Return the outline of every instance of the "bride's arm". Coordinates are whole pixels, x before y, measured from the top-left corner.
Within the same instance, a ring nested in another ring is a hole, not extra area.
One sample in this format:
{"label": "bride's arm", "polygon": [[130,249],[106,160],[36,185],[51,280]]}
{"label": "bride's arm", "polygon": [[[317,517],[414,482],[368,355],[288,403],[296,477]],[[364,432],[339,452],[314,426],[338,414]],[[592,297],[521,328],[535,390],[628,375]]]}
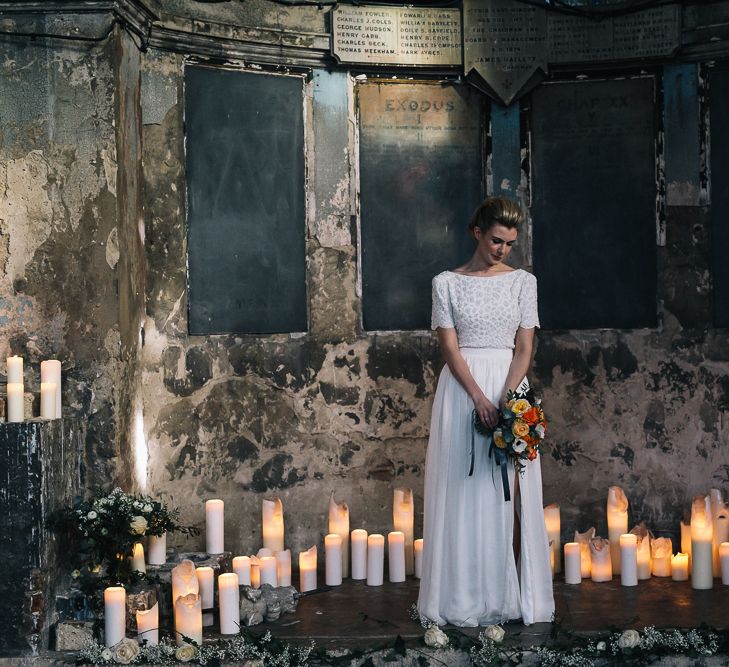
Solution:
{"label": "bride's arm", "polygon": [[510,365],[505,384],[504,396],[502,398],[502,402],[505,400],[506,394],[509,390],[515,390],[520,384],[526,375],[531,365],[534,345],[534,328],[525,328],[519,327],[515,339],[515,346],[512,361]]}
{"label": "bride's arm", "polygon": [[451,372],[471,398],[475,408],[482,421],[491,428],[495,427],[498,421],[497,407],[489,401],[474,379],[460,351],[457,336],[456,329],[437,327],[437,333],[440,346],[445,361]]}

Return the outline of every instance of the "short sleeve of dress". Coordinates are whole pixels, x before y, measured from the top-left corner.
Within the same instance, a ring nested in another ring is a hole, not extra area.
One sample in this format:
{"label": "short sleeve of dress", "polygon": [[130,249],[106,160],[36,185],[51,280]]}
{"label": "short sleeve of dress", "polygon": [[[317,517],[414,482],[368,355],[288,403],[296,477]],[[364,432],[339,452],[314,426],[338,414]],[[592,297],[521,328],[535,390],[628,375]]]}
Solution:
{"label": "short sleeve of dress", "polygon": [[434,330],[438,328],[455,328],[452,311],[448,283],[443,273],[434,277],[432,281],[432,309],[431,328]]}
{"label": "short sleeve of dress", "polygon": [[519,294],[519,307],[521,319],[519,326],[522,328],[528,329],[540,326],[538,312],[537,286],[537,282],[536,278],[533,274],[527,273]]}

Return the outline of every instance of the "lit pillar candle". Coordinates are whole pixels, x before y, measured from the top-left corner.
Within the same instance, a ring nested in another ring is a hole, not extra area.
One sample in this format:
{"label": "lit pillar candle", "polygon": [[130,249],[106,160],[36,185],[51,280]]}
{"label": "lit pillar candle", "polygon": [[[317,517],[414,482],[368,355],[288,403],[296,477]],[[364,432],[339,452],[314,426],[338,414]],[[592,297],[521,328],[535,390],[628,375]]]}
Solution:
{"label": "lit pillar candle", "polygon": [[251,556],[250,563],[250,577],[251,581],[250,585],[256,589],[260,588],[261,583],[260,560],[257,556]]}
{"label": "lit pillar candle", "polygon": [[264,499],[262,503],[262,522],[263,544],[264,548],[270,549],[272,553],[284,550],[284,518],[282,501],[278,497],[270,499]]}
{"label": "lit pillar candle", "polygon": [[638,584],[637,567],[637,536],[634,534],[622,534],[619,539],[619,543],[621,554],[621,584],[624,586],[635,586]]}
{"label": "lit pillar candle", "polygon": [[637,547],[637,574],[639,580],[646,580],[651,578],[652,563],[650,537],[637,535],[638,542]]}
{"label": "lit pillar candle", "polygon": [[414,561],[415,577],[419,579],[422,577],[422,567],[423,545],[424,543],[422,538],[414,540]]}
{"label": "lit pillar candle", "polygon": [[722,576],[722,571],[720,562],[719,547],[721,543],[729,541],[729,515],[723,506],[716,510],[716,514],[713,515],[712,554],[712,562],[713,576],[716,578]]}
{"label": "lit pillar candle", "polygon": [[7,377],[6,382],[9,384],[24,384],[23,369],[23,358],[17,355],[6,358],[7,366]]}
{"label": "lit pillar candle", "polygon": [[724,510],[725,506],[723,495],[723,493],[720,489],[712,488],[709,492],[709,497],[711,509],[711,514],[713,520],[718,514]]}
{"label": "lit pillar candle", "polygon": [[562,572],[561,561],[561,524],[560,509],[558,504],[553,503],[544,507],[544,519],[548,538],[552,554],[551,561],[553,563],[552,572],[553,574]]}
{"label": "lit pillar candle", "polygon": [[237,556],[233,558],[232,565],[233,571],[239,576],[239,585],[251,585],[251,559],[247,556]]}
{"label": "lit pillar candle", "polygon": [[126,595],[124,587],[107,587],[104,591],[104,611],[105,631],[104,638],[105,646],[112,647],[125,638],[126,622]]}
{"label": "lit pillar candle", "polygon": [[689,577],[689,563],[688,554],[683,553],[679,553],[671,557],[671,576],[674,581],[687,581]]}
{"label": "lit pillar candle", "polygon": [[367,586],[379,586],[383,585],[384,575],[384,536],[380,534],[373,534],[368,536],[367,559]]}
{"label": "lit pillar candle", "polygon": [[610,550],[612,566],[612,570],[614,574],[620,574],[620,536],[628,532],[628,500],[625,494],[621,488],[617,486],[611,486],[608,491],[607,508],[608,537],[610,545]]}
{"label": "lit pillar candle", "polygon": [[729,585],[729,542],[722,542],[719,546],[719,552],[721,576],[723,585]]}
{"label": "lit pillar candle", "polygon": [[573,585],[581,583],[582,576],[581,557],[581,545],[576,542],[569,542],[564,545],[564,561],[565,583]]}
{"label": "lit pillar candle", "polygon": [[195,573],[195,564],[190,560],[184,558],[181,563],[173,568],[171,572],[171,580],[173,604],[180,597],[199,593],[199,583]]}
{"label": "lit pillar candle", "polygon": [[147,559],[150,565],[164,565],[166,562],[166,532],[159,536],[149,535]]}
{"label": "lit pillar candle", "polygon": [[208,554],[220,554],[224,552],[224,501],[219,499],[213,499],[207,501],[205,505],[206,511],[206,550]]}
{"label": "lit pillar candle", "polygon": [[671,577],[671,571],[672,542],[670,538],[664,537],[653,539],[651,546],[652,567],[651,568],[653,576],[662,577]]}
{"label": "lit pillar candle", "polygon": [[691,587],[698,590],[712,589],[713,585],[712,558],[712,542],[713,534],[710,502],[709,497],[697,496],[692,503],[691,528],[692,545],[691,568]]}
{"label": "lit pillar candle", "polygon": [[147,610],[136,610],[137,637],[140,644],[145,642],[149,645],[158,645],[159,641],[159,608],[156,602],[154,606]]}
{"label": "lit pillar candle", "polygon": [[284,587],[291,586],[291,552],[289,548],[275,553],[275,557],[277,565],[277,571],[278,587]]}
{"label": "lit pillar candle", "polygon": [[51,383],[55,385],[54,399],[55,401],[54,418],[62,418],[62,396],[61,373],[61,362],[58,360],[46,360],[41,362],[40,367],[41,384],[46,383]]}
{"label": "lit pillar candle", "polygon": [[260,581],[261,585],[268,584],[274,588],[278,586],[277,567],[277,562],[275,556],[265,556],[259,559],[260,575]]}
{"label": "lit pillar candle", "polygon": [[348,505],[343,502],[338,504],[335,500],[334,492],[332,492],[329,503],[328,522],[328,530],[329,534],[338,534],[341,538],[341,547],[342,577],[349,577],[349,540],[350,530]]}
{"label": "lit pillar candle", "polygon": [[332,533],[325,536],[325,582],[327,586],[338,586],[342,584],[342,540],[339,534]]}
{"label": "lit pillar candle", "polygon": [[366,530],[362,529],[356,529],[351,532],[351,558],[352,562],[351,577],[355,580],[363,580],[367,578],[367,541],[368,535]]}
{"label": "lit pillar candle", "polygon": [[610,551],[609,541],[603,538],[595,538],[590,542],[591,562],[591,577],[593,582],[603,582],[612,580],[611,549]]}
{"label": "lit pillar candle", "polygon": [[10,383],[6,385],[7,399],[7,422],[23,422],[25,419],[24,392],[24,385],[21,383]]}
{"label": "lit pillar candle", "polygon": [[680,525],[681,529],[681,552],[687,555],[689,563],[689,567],[690,569],[691,551],[691,537],[690,518],[685,521],[681,521]]}
{"label": "lit pillar candle", "polygon": [[213,568],[206,566],[196,568],[195,573],[198,580],[199,587],[199,591],[203,613],[202,620],[203,627],[208,627],[213,625],[214,621],[214,615],[213,611],[206,611],[214,609],[214,573]]}
{"label": "lit pillar candle", "polygon": [[55,383],[45,382],[41,382],[40,407],[40,415],[41,419],[54,419],[56,414],[56,387]]}
{"label": "lit pillar candle", "polygon": [[179,646],[193,641],[200,645],[202,644],[202,605],[200,595],[193,593],[178,597],[175,601],[174,607],[176,644]]}
{"label": "lit pillar candle", "polygon": [[219,574],[218,581],[219,611],[220,615],[220,633],[224,635],[229,635],[238,634],[240,627],[240,607],[238,575],[234,573]]}
{"label": "lit pillar candle", "polygon": [[267,556],[272,556],[275,554],[274,553],[271,549],[267,548],[260,548],[257,553],[256,556],[260,559]]}
{"label": "lit pillar candle", "polygon": [[145,557],[143,545],[138,542],[133,545],[133,553],[131,557],[131,570],[142,573],[146,573]]}
{"label": "lit pillar candle", "polygon": [[300,592],[304,592],[317,589],[317,548],[315,544],[308,550],[299,554],[300,586]]}
{"label": "lit pillar candle", "polygon": [[414,503],[412,490],[408,488],[403,489],[395,489],[393,499],[393,518],[394,532],[402,532],[404,537],[404,545],[405,573],[410,575],[414,573]]}
{"label": "lit pillar candle", "polygon": [[401,531],[393,531],[388,534],[388,573],[390,582],[395,583],[406,581],[405,536]]}
{"label": "lit pillar candle", "polygon": [[581,578],[589,578],[591,575],[591,561],[590,542],[595,536],[596,529],[593,527],[582,533],[575,531],[574,542],[577,542],[580,546],[581,568]]}

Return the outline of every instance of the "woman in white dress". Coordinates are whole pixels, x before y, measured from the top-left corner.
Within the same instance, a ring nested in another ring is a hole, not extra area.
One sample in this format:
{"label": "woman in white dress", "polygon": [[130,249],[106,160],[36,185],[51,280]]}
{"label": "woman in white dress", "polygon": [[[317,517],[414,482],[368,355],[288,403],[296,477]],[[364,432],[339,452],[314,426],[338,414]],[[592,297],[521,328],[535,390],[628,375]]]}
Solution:
{"label": "woman in white dress", "polygon": [[525,379],[532,357],[534,331],[538,323],[536,278],[522,269],[514,270],[503,263],[516,240],[523,215],[518,205],[501,197],[489,197],[476,211],[469,226],[477,248],[468,263],[453,271],[446,271],[433,278],[432,328],[436,330],[446,364],[440,376],[434,401],[426,462],[423,569],[418,602],[419,614],[439,624],[466,626],[488,625],[521,618],[525,624],[552,620],[554,610],[549,545],[543,518],[540,458],[527,462],[524,472],[515,479],[513,464],[507,464],[511,500],[506,502],[500,471],[488,454],[487,439],[477,434],[472,462],[473,409],[487,426],[494,428],[507,391],[518,387]]}

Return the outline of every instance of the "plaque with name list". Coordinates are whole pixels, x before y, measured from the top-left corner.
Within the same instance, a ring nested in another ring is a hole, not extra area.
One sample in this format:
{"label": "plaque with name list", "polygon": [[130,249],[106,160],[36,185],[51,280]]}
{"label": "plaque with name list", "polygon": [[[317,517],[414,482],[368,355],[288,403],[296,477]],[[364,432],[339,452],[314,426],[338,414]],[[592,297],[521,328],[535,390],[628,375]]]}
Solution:
{"label": "plaque with name list", "polygon": [[382,6],[378,5],[337,5],[331,13],[332,23],[331,53],[339,62],[358,64],[383,64],[417,66],[458,66],[462,65],[461,46],[462,36],[460,11],[456,9],[444,9]]}

